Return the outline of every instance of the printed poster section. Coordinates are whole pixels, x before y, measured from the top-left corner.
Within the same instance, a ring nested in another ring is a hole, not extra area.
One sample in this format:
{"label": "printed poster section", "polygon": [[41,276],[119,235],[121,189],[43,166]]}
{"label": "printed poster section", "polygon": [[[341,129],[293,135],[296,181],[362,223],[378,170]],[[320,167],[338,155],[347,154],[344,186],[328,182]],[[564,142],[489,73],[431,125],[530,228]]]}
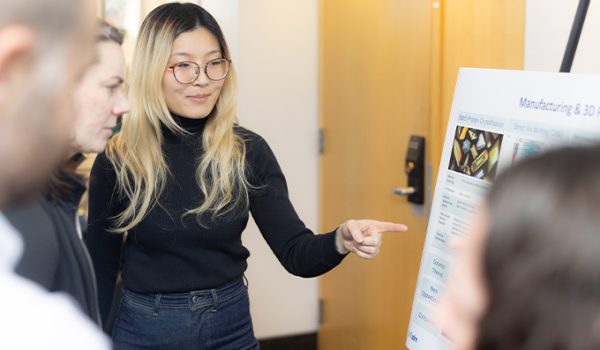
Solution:
{"label": "printed poster section", "polygon": [[452,344],[440,334],[432,322],[436,305],[443,296],[455,257],[448,245],[455,236],[468,237],[473,217],[494,180],[503,170],[528,157],[558,146],[570,144],[593,143],[600,141],[600,76],[589,75],[478,69],[461,69],[458,79],[444,143],[437,182],[433,199],[407,336],[406,346],[412,350],[452,349]]}
{"label": "printed poster section", "polygon": [[503,135],[487,131],[466,127],[468,126],[457,126],[453,144],[453,150],[449,164],[448,169],[457,172],[483,180],[491,181],[495,178]]}

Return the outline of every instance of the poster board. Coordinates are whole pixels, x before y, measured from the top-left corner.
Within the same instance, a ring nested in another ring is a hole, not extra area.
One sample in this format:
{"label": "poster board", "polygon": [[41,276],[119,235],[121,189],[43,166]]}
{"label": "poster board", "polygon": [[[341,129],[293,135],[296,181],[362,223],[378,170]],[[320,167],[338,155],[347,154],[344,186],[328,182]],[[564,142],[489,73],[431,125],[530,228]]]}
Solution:
{"label": "poster board", "polygon": [[459,73],[445,138],[419,272],[407,337],[406,346],[412,350],[452,349],[452,347],[431,324],[432,309],[443,294],[455,257],[448,244],[453,237],[468,235],[473,216],[497,175],[518,161],[560,145],[594,143],[600,140],[600,75],[591,75],[462,68]]}

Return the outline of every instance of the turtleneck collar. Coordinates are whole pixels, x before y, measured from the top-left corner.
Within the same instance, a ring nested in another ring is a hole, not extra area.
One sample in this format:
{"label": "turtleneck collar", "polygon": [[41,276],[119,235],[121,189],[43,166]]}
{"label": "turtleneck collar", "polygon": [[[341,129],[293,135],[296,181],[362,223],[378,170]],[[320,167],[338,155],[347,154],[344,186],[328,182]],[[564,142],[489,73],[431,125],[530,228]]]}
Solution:
{"label": "turtleneck collar", "polygon": [[175,114],[171,114],[171,115],[175,122],[185,130],[191,133],[196,133],[203,130],[206,124],[208,117],[196,119],[184,117]]}
{"label": "turtleneck collar", "polygon": [[173,132],[163,124],[161,128],[162,130],[163,136],[166,141],[172,141],[179,142],[187,140],[191,138],[193,139],[197,139],[197,136],[202,134],[206,124],[209,117],[202,118],[196,119],[183,117],[172,113],[171,115],[176,124],[186,131],[190,133],[189,135],[178,132]]}

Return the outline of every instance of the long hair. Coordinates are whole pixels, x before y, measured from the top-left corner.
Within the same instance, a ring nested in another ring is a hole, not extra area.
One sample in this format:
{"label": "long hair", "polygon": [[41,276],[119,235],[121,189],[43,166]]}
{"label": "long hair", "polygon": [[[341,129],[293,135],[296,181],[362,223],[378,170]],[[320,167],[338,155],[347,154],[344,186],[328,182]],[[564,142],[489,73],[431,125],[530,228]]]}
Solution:
{"label": "long hair", "polygon": [[[162,141],[161,124],[174,132],[186,133],[173,119],[165,102],[162,87],[162,78],[170,57],[173,42],[180,34],[204,27],[217,39],[224,58],[230,59],[229,51],[223,34],[217,22],[206,10],[192,3],[168,3],[155,8],[144,20],[136,43],[129,85],[130,114],[123,122],[122,131],[108,144],[107,155],[117,172],[117,192],[129,201],[129,205],[115,217],[114,232],[124,232],[137,225],[152,208],[158,204],[169,174],[161,147]],[[196,215],[199,223],[203,224],[202,217],[207,213],[211,219],[248,207],[248,191],[250,186],[245,174],[245,143],[241,136],[233,131],[237,121],[236,110],[237,84],[234,70],[231,66],[214,109],[210,114],[202,136],[203,154],[195,174],[198,185],[205,200],[187,213]]]}
{"label": "long hair", "polygon": [[600,174],[600,147],[572,147],[553,151],[538,157],[526,160],[499,177],[488,197],[490,223],[484,255],[484,276],[489,297],[488,308],[480,324],[477,349],[600,349]]}

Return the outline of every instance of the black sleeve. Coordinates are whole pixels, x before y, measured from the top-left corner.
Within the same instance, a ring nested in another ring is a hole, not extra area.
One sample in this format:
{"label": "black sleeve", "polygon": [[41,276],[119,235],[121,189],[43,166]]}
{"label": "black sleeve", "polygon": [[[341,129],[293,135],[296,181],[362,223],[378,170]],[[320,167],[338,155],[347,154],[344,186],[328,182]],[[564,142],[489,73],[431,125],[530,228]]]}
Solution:
{"label": "black sleeve", "polygon": [[260,187],[251,191],[250,208],[253,217],[267,243],[285,269],[295,275],[302,277],[314,277],[325,273],[339,264],[345,256],[337,252],[335,245],[335,230],[328,233],[317,235],[307,228],[298,216],[292,204],[289,199],[286,180],[274,155],[264,139],[257,136],[255,140],[250,143],[248,159],[251,176],[251,182]]}
{"label": "black sleeve", "polygon": [[122,206],[115,194],[116,176],[115,169],[103,153],[98,155],[91,170],[89,190],[89,209],[88,226],[86,236],[86,244],[92,259],[97,280],[99,305],[102,321],[105,325],[110,310],[113,294],[120,265],[123,235],[109,231],[112,226],[111,218],[120,212]]}

